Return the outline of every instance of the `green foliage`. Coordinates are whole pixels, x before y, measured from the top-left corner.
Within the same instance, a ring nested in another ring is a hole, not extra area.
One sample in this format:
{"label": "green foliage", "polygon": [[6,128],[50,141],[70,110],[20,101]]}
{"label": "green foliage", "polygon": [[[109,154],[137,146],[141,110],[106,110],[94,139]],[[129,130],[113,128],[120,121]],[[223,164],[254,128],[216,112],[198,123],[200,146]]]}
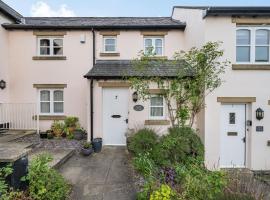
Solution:
{"label": "green foliage", "polygon": [[145,129],[138,130],[134,135],[130,137],[130,142],[128,146],[129,151],[135,154],[135,155],[144,154],[144,153],[152,151],[154,149],[158,142],[158,138],[157,134],[152,130],[147,128],[143,128]]}
{"label": "green foliage", "polygon": [[183,191],[181,194],[181,200],[185,200],[189,199],[196,200],[215,200],[217,196],[218,196],[222,193],[224,188],[227,184],[226,174],[222,171],[217,171],[213,172],[209,171],[196,163],[195,164],[181,165],[177,165],[175,169],[176,169],[177,176],[179,183],[181,186]]}
{"label": "green foliage", "polygon": [[217,198],[214,200],[255,200],[257,199],[249,195],[245,194],[236,194],[238,193],[234,194],[226,193],[227,194],[222,194]]}
{"label": "green foliage", "polygon": [[136,157],[133,159],[133,163],[136,170],[141,173],[144,177],[152,177],[154,174],[156,170],[156,168],[155,164],[153,160],[151,160],[150,155],[147,151],[146,153],[142,154],[140,154]]}
{"label": "green foliage", "polygon": [[89,149],[92,148],[92,144],[89,142],[85,142],[83,145],[84,150],[85,149]]}
{"label": "green foliage", "polygon": [[176,193],[173,191],[171,187],[165,184],[162,184],[161,187],[156,190],[151,194],[150,199],[151,200],[171,200],[175,198],[176,197]]}
{"label": "green foliage", "polygon": [[79,118],[78,117],[70,116],[68,117],[66,117],[64,121],[65,126],[68,127],[78,127],[79,125]]}
{"label": "green foliage", "polygon": [[144,185],[142,189],[143,190],[137,193],[137,198],[135,199],[140,200],[149,200],[150,194],[151,196],[152,191],[154,191],[155,185],[155,181],[151,179],[148,179]]}
{"label": "green foliage", "polygon": [[9,190],[8,185],[7,185],[5,180],[7,176],[10,176],[8,175],[12,174],[13,170],[10,165],[7,166],[2,168],[0,168],[0,195],[1,193],[0,199],[3,200],[8,200],[9,198]]}
{"label": "green foliage", "polygon": [[51,128],[52,132],[54,136],[59,137],[61,137],[64,130],[64,126],[63,122],[61,122],[57,120],[56,120],[52,123]]}
{"label": "green foliage", "polygon": [[194,159],[203,160],[204,150],[203,144],[202,143],[200,139],[196,134],[193,129],[192,129],[188,127],[183,127],[179,128],[175,127],[176,128],[170,128],[169,130],[169,134],[165,135],[160,139],[160,143],[157,148],[155,148],[154,154],[154,158],[153,158],[159,165],[164,166],[175,165],[173,164],[181,163],[183,164],[193,158]]}
{"label": "green foliage", "polygon": [[67,198],[70,189],[69,186],[61,175],[53,169],[51,169],[48,165],[48,163],[52,161],[52,157],[50,155],[46,154],[42,154],[33,159],[29,166],[29,172],[26,178],[29,182],[29,192],[31,197],[35,200],[63,200]]}

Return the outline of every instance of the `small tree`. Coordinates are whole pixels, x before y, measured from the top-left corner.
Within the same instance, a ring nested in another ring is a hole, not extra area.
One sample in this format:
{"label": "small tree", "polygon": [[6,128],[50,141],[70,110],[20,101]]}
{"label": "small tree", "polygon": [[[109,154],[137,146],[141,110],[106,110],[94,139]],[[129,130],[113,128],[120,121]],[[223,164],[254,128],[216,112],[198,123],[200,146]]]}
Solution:
{"label": "small tree", "polygon": [[[172,126],[182,126],[186,125],[189,119],[188,125],[192,127],[196,116],[204,107],[205,103],[204,102],[205,97],[221,85],[222,81],[220,75],[225,72],[225,68],[229,65],[229,61],[219,61],[223,54],[223,50],[220,50],[220,42],[209,42],[200,48],[193,47],[189,51],[185,52],[176,53],[173,60],[169,61],[161,58],[153,57],[154,55],[150,49],[147,53],[141,53],[139,58],[133,60],[132,64],[137,72],[138,76],[128,78],[131,84],[131,87],[138,92],[139,96],[144,100],[148,99],[152,96],[149,91],[150,84],[155,85],[160,89],[162,89],[162,93],[160,95],[164,97],[168,110],[169,116]],[[167,63],[179,67],[174,77],[164,77],[146,72],[152,71],[147,68],[152,68],[157,65],[163,65]]]}

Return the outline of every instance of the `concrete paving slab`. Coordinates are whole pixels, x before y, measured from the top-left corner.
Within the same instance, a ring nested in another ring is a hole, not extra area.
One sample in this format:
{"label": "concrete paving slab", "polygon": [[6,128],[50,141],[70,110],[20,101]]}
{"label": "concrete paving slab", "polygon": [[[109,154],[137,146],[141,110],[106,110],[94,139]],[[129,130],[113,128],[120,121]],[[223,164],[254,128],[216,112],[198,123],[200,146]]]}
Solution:
{"label": "concrete paving slab", "polygon": [[102,152],[88,157],[84,157],[80,155],[75,155],[64,164],[59,170],[63,175],[73,186],[73,191],[71,195],[72,200],[131,200],[136,199],[136,193],[133,176],[132,170],[130,164],[128,160],[128,155],[125,148],[121,147],[103,147]]}
{"label": "concrete paving slab", "polygon": [[1,133],[0,142],[1,143],[11,142],[11,141],[24,137],[31,135],[36,134],[36,131],[28,131],[20,130],[22,131],[13,130],[9,130],[9,131],[5,133]]}

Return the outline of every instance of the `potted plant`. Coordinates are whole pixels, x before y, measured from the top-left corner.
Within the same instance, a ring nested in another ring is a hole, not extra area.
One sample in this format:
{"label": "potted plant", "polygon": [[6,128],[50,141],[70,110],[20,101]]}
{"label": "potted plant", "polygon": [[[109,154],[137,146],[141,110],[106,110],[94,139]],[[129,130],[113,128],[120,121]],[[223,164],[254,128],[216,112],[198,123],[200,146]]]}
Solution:
{"label": "potted plant", "polygon": [[44,132],[40,132],[40,138],[42,139],[46,139],[48,135],[47,132],[48,131]]}
{"label": "potted plant", "polygon": [[66,117],[64,121],[65,127],[66,127],[70,130],[69,131],[73,133],[77,126],[78,128],[79,124],[79,120],[78,117],[74,117],[70,116],[71,117]]}
{"label": "potted plant", "polygon": [[83,128],[79,128],[79,127],[75,129],[73,133],[74,137],[74,139],[78,140],[82,140],[84,138],[85,130]]}
{"label": "potted plant", "polygon": [[61,137],[64,129],[64,125],[63,123],[56,120],[56,122],[55,120],[51,126],[51,129],[54,136],[57,137]]}
{"label": "potted plant", "polygon": [[82,146],[81,153],[85,156],[90,156],[88,155],[92,154],[93,150],[92,145],[90,142],[86,142],[85,144],[84,142],[83,148]]}
{"label": "potted plant", "polygon": [[48,140],[49,139],[53,139],[54,138],[54,134],[52,132],[48,132],[47,135]]}

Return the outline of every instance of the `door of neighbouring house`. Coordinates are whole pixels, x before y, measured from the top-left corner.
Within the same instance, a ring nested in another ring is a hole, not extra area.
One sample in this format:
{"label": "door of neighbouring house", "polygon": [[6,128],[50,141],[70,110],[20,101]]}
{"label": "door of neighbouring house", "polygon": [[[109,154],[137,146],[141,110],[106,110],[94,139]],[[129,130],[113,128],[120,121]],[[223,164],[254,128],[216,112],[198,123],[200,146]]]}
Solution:
{"label": "door of neighbouring house", "polygon": [[126,145],[126,136],[125,136],[128,126],[128,89],[126,88],[103,88],[103,141],[104,145]]}
{"label": "door of neighbouring house", "polygon": [[246,135],[246,104],[230,104],[228,105],[222,105],[221,112],[221,138],[220,161],[220,168],[227,168],[236,167],[241,168],[245,167]]}

